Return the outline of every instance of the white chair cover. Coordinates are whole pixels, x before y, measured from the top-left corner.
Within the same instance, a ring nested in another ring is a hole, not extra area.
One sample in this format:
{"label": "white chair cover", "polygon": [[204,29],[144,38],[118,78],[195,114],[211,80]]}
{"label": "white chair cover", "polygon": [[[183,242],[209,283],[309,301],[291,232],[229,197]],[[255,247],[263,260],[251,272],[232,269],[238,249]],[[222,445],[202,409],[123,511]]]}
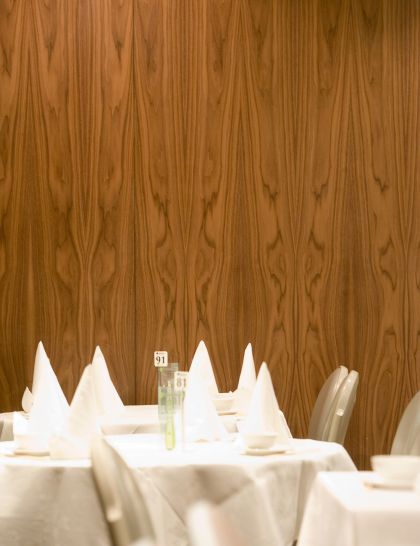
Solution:
{"label": "white chair cover", "polygon": [[393,442],[391,450],[391,454],[420,455],[420,390],[410,401],[405,410],[399,423]]}
{"label": "white chair cover", "polygon": [[142,539],[156,540],[149,514],[141,492],[132,475],[132,471],[114,448],[104,438],[97,438],[92,443],[91,452],[93,476],[101,501],[106,519],[108,523],[115,546],[129,546]]}
{"label": "white chair cover", "polygon": [[187,515],[187,523],[189,535],[192,546],[246,546],[239,533],[225,517],[221,511],[214,506],[207,502],[202,501],[193,505],[190,509]]}
{"label": "white chair cover", "polygon": [[325,440],[328,430],[329,420],[334,404],[335,398],[340,387],[344,380],[348,375],[348,369],[344,366],[339,366],[326,380],[319,393],[313,409],[309,425],[308,436],[310,439],[321,440]]}
{"label": "white chair cover", "polygon": [[357,371],[352,370],[347,377],[342,383],[337,394],[335,401],[334,409],[331,415],[331,419],[326,440],[343,444],[356,399],[357,389],[359,381],[359,375]]}

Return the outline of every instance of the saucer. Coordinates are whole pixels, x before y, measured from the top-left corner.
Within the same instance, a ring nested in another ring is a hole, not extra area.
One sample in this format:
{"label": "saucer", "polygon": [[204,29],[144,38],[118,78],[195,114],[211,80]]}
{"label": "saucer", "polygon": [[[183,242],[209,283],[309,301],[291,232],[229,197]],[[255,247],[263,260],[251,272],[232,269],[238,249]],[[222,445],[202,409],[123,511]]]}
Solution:
{"label": "saucer", "polygon": [[220,410],[222,411],[217,411],[217,414],[220,416],[232,415],[236,415],[237,412],[234,410]]}
{"label": "saucer", "polygon": [[396,490],[409,490],[414,489],[414,480],[388,480],[376,474],[372,474],[374,475],[364,478],[363,481],[364,485],[371,488],[383,489]]}
{"label": "saucer", "polygon": [[289,445],[285,444],[279,444],[273,446],[269,448],[249,448],[245,447],[242,452],[242,454],[249,455],[258,456],[262,456],[290,452],[291,449]]}
{"label": "saucer", "polygon": [[19,456],[33,456],[42,457],[47,456],[49,455],[49,451],[42,450],[30,450],[17,448],[12,451],[11,451],[9,455],[14,456],[14,455]]}

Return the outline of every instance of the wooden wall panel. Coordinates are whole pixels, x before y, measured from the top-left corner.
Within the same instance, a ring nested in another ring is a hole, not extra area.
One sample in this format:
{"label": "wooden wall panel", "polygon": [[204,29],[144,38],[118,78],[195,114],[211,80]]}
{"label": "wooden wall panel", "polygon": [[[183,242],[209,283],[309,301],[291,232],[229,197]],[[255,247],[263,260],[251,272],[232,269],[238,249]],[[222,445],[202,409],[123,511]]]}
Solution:
{"label": "wooden wall panel", "polygon": [[185,365],[185,295],[187,280],[185,272],[185,228],[183,223],[185,170],[184,155],[183,122],[186,106],[179,91],[182,78],[181,65],[183,61],[180,48],[182,15],[181,10],[182,3],[151,0],[134,2],[134,41],[135,162],[136,306],[137,371],[136,394],[137,403],[156,402],[156,372],[153,366],[153,350],[168,350],[171,361]]}
{"label": "wooden wall panel", "polygon": [[29,377],[36,340],[43,337],[69,395],[96,342],[102,345],[125,401],[154,402],[157,377],[151,364],[154,349],[164,349],[186,369],[200,338],[206,339],[221,389],[235,389],[245,344],[252,341],[257,364],[267,359],[281,404],[295,435],[304,435],[316,396],[327,375],[341,362],[361,373],[361,386],[346,445],[359,464],[367,467],[371,453],[388,451],[401,413],[411,396],[420,388],[419,357],[420,322],[419,111],[420,6],[416,0],[244,0],[118,0],[0,2],[1,57],[0,92],[0,310],[2,322],[0,384],[2,410],[15,406]]}
{"label": "wooden wall panel", "polygon": [[29,142],[29,134],[27,130],[28,74],[29,69],[28,48],[28,15],[24,9],[24,2],[11,2],[7,0],[0,0],[0,7],[0,332],[0,410],[11,409],[22,394],[22,385],[25,374],[25,360],[28,355],[26,346],[22,342],[31,326],[32,318],[22,303],[25,297],[33,289],[22,273],[27,268],[30,257],[30,248],[28,240],[29,226],[28,215],[21,212],[29,209],[26,178],[28,174],[27,161]]}
{"label": "wooden wall panel", "polygon": [[[16,48],[17,64],[20,68],[23,96],[16,95],[16,102],[23,112],[23,129],[9,135],[10,145],[19,148],[21,135],[25,138],[22,155],[8,165],[7,174],[11,186],[18,192],[21,184],[23,199],[10,206],[11,214],[16,214],[15,229],[5,238],[13,260],[5,264],[6,280],[2,282],[3,297],[1,308],[6,314],[15,302],[13,314],[3,318],[9,329],[1,341],[14,358],[2,358],[2,369],[8,370],[11,362],[15,371],[14,383],[2,392],[12,392],[11,398],[2,403],[2,409],[18,409],[24,384],[31,381],[36,342],[42,338],[67,395],[70,399],[83,368],[90,360],[96,344],[101,344],[124,400],[134,402],[134,240],[133,219],[132,48],[132,2],[110,1],[69,2],[32,0],[18,4],[26,26],[16,34],[25,38],[27,48],[22,53]],[[17,67],[12,77],[18,81]],[[8,114],[14,113],[12,102]],[[15,279],[10,286],[6,278]],[[16,89],[10,85],[11,95]]]}
{"label": "wooden wall panel", "polygon": [[40,298],[33,303],[43,314],[37,314],[36,338],[46,338],[53,361],[57,361],[67,392],[73,391],[84,365],[90,361],[96,344],[100,344],[125,400],[133,400],[134,346],[133,204],[132,79],[132,2],[102,1],[33,2],[33,46],[31,50],[31,80],[37,141],[36,168],[38,179],[34,202],[39,213],[34,222],[39,232],[34,239],[34,275],[40,286],[36,293]]}
{"label": "wooden wall panel", "polygon": [[144,330],[140,335],[144,382],[136,384],[139,399],[149,399],[154,377],[148,366],[154,347],[166,346],[186,367],[200,338],[205,338],[215,363],[217,379],[223,389],[234,389],[245,344],[252,340],[257,363],[268,360],[280,401],[295,434],[304,435],[316,395],[328,374],[341,362],[361,372],[359,397],[347,444],[357,461],[366,467],[370,453],[388,451],[400,414],[410,396],[420,387],[416,365],[418,334],[417,324],[418,256],[417,229],[418,194],[418,109],[417,88],[420,19],[416,2],[319,1],[161,2],[135,0],[135,92],[137,109],[136,184],[138,261],[137,312]]}

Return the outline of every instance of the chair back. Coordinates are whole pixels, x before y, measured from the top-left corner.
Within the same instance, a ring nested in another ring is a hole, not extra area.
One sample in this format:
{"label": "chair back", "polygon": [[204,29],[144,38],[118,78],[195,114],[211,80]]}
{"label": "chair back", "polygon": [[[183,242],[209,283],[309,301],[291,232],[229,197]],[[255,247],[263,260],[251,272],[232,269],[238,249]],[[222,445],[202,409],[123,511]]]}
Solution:
{"label": "chair back", "polygon": [[325,440],[327,432],[328,420],[334,405],[335,398],[340,387],[344,380],[348,375],[348,369],[344,366],[339,366],[326,380],[319,393],[313,409],[309,425],[308,434],[309,438],[317,440]]}
{"label": "chair back", "polygon": [[115,546],[128,546],[139,541],[156,540],[149,514],[142,494],[128,465],[115,449],[103,438],[97,438],[92,443],[91,449],[92,469],[95,483],[112,537]]}
{"label": "chair back", "polygon": [[359,375],[357,371],[352,370],[344,380],[337,393],[334,407],[329,420],[329,425],[326,440],[343,444],[344,442],[350,420],[356,399],[357,391],[359,380]]}
{"label": "chair back", "polygon": [[192,506],[187,513],[187,524],[191,546],[245,546],[244,542],[237,531],[218,508],[205,501],[200,501]]}
{"label": "chair back", "polygon": [[393,442],[391,450],[391,454],[413,455],[420,455],[420,390],[410,401],[405,410],[399,423]]}

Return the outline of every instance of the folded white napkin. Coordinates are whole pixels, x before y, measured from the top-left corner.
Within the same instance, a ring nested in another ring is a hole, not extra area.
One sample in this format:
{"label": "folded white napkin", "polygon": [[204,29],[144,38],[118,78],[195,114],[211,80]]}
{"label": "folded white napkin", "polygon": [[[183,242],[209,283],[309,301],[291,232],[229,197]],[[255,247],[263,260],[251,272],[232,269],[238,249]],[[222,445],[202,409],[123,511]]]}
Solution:
{"label": "folded white napkin", "polygon": [[13,434],[15,445],[15,450],[20,451],[39,453],[42,452],[48,453],[48,444],[49,438],[48,434],[43,434],[42,430],[30,423],[27,417],[18,412],[13,412]]}
{"label": "folded white napkin", "polygon": [[227,438],[227,432],[217,413],[206,384],[198,368],[192,366],[188,375],[187,386],[184,401],[184,417],[186,432],[186,436],[189,441],[198,441],[203,440],[208,441],[221,440]]}
{"label": "folded white napkin", "polygon": [[68,410],[68,404],[57,378],[51,366],[50,362],[43,345],[42,340],[38,344],[35,357],[32,387],[32,393],[26,386],[22,399],[22,408],[25,412],[29,413],[33,404],[34,398],[37,392],[40,381],[44,378],[46,373],[50,376],[51,385],[54,389],[64,411]]}
{"label": "folded white napkin", "polygon": [[38,346],[35,360],[32,402],[28,418],[23,418],[18,414],[14,414],[14,437],[17,449],[22,449],[30,451],[47,450],[49,437],[62,427],[69,412],[69,406],[41,342]]}
{"label": "folded white napkin", "polygon": [[259,371],[255,387],[251,399],[247,416],[244,420],[241,426],[241,432],[254,434],[277,433],[276,443],[288,443],[292,436],[284,416],[279,407],[272,383],[271,376],[266,363],[263,362]]}
{"label": "folded white napkin", "polygon": [[235,397],[234,408],[238,414],[245,415],[248,413],[249,406],[253,391],[256,384],[256,377],[255,364],[254,362],[251,343],[248,343],[244,353],[243,362],[237,390],[235,392]]}
{"label": "folded white napkin", "polygon": [[33,397],[31,392],[28,387],[26,387],[22,398],[21,405],[24,412],[29,413],[33,403]]}
{"label": "folded white napkin", "polygon": [[208,351],[204,341],[201,340],[199,343],[193,358],[190,368],[190,372],[197,372],[200,376],[204,384],[207,388],[210,395],[217,395],[219,391],[217,385],[214,373]]}
{"label": "folded white napkin", "polygon": [[97,346],[92,361],[92,372],[98,411],[100,415],[114,418],[124,413],[125,407],[111,379],[104,356],[99,346]]}
{"label": "folded white napkin", "polygon": [[90,446],[92,439],[96,436],[101,434],[93,377],[93,366],[87,365],[84,370],[71,403],[68,417],[62,430],[50,438],[49,445],[50,455],[52,459],[69,459],[88,458],[90,455]]}

